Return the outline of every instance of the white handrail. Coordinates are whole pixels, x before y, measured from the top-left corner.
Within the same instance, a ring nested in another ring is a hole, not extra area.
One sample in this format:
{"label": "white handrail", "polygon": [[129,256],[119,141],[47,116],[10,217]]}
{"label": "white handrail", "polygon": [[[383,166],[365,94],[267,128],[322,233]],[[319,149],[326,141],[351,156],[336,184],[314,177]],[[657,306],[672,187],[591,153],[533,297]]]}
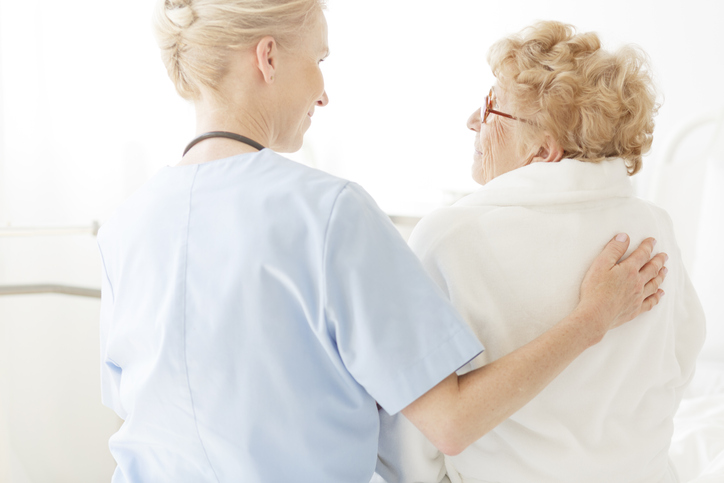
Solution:
{"label": "white handrail", "polygon": [[101,298],[101,291],[98,289],[92,289],[80,287],[55,284],[45,284],[41,285],[26,285],[4,286],[0,286],[0,296],[7,295],[43,294],[53,293],[88,297],[93,298]]}
{"label": "white handrail", "polygon": [[90,234],[96,237],[99,227],[99,223],[94,220],[90,226],[59,226],[55,227],[51,226],[41,227],[0,227],[0,237],[22,237],[45,236],[52,236],[75,235]]}
{"label": "white handrail", "polygon": [[[93,236],[97,235],[99,227],[99,223],[94,220],[90,226],[57,226],[35,227],[0,227],[0,238],[5,237],[61,236],[70,235],[85,235],[89,234]],[[14,285],[0,286],[0,296],[34,294],[45,294],[52,293],[97,298],[101,298],[101,291],[98,289],[79,287],[59,284],[36,284],[34,285]]]}
{"label": "white handrail", "polygon": [[407,225],[414,226],[419,222],[421,218],[417,216],[399,215],[394,215],[390,214],[388,216],[393,223],[397,225]]}

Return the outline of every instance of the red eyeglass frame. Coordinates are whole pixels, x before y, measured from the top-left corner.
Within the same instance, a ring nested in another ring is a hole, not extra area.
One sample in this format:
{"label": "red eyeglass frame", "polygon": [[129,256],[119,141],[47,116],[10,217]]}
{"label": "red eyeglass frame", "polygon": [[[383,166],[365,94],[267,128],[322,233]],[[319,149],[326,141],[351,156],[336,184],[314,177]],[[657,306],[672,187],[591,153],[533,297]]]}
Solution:
{"label": "red eyeglass frame", "polygon": [[489,94],[485,98],[485,106],[481,108],[481,120],[483,124],[485,124],[490,113],[494,114],[518,121],[529,122],[525,120],[517,118],[509,114],[493,109],[494,90],[491,87]]}

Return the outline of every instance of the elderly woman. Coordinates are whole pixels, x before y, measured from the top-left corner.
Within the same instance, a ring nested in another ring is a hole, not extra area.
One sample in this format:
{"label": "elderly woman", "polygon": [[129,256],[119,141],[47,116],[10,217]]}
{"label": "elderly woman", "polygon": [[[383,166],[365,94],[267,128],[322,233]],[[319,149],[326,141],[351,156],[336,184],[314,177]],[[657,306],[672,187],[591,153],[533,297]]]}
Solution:
{"label": "elderly woman", "polygon": [[378,472],[389,481],[439,482],[446,473],[452,482],[543,483],[676,482],[677,478],[667,455],[673,428],[672,420],[684,389],[694,372],[694,363],[704,339],[704,319],[700,304],[684,269],[666,212],[634,196],[629,177],[641,169],[642,156],[651,146],[656,99],[643,52],[627,47],[613,53],[603,50],[595,33],[576,34],[572,26],[544,21],[498,42],[489,50],[488,61],[497,80],[483,106],[471,115],[467,126],[476,133],[472,176],[483,187],[460,201],[421,220],[409,242],[427,270],[488,349],[459,373],[486,366],[534,340],[576,305],[587,266],[610,237],[623,227],[635,240],[654,233],[658,248],[672,254],[663,303],[631,324],[607,334],[601,343],[587,350],[531,402],[457,456],[445,458],[403,419],[385,415]]}
{"label": "elderly woman", "polygon": [[326,21],[319,0],[160,0],[155,24],[164,62],[179,94],[195,104],[198,137],[189,144],[179,165],[163,169],[127,201],[103,227],[98,236],[103,266],[101,341],[103,401],[126,421],[110,441],[110,450],[118,464],[113,482],[368,482],[376,462],[379,422],[376,402],[391,414],[402,411],[443,451],[456,454],[528,401],[585,349],[599,341],[606,332],[658,304],[665,256],[651,258],[652,240],[645,241],[627,260],[617,263],[630,244],[627,236],[613,238],[596,260],[582,287],[580,304],[561,316],[560,324],[500,364],[459,378],[454,371],[482,352],[480,344],[370,197],[357,185],[288,160],[276,152],[297,151],[317,109],[328,104],[320,64],[328,54]]}

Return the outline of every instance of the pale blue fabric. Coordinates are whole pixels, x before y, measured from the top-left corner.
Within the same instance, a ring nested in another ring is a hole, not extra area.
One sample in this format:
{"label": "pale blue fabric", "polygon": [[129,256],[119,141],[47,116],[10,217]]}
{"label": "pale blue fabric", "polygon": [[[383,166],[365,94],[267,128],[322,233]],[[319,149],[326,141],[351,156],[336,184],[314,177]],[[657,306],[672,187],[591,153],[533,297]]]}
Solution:
{"label": "pale blue fabric", "polygon": [[118,465],[113,482],[368,482],[375,468],[379,425],[375,401],[394,414],[478,354],[482,348],[373,200],[357,185],[290,161],[270,150],[197,165],[163,169],[123,205],[98,234],[104,270],[101,318],[102,400],[126,421],[109,443]]}

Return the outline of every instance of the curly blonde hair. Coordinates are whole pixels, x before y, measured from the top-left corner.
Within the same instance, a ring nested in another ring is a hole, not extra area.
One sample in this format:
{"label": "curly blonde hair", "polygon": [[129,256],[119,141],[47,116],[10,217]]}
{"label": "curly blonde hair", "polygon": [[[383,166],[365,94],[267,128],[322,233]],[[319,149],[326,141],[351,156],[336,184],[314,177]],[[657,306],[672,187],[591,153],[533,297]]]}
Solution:
{"label": "curly blonde hair", "polygon": [[188,100],[195,100],[200,96],[199,86],[203,85],[215,92],[226,71],[228,50],[253,44],[268,34],[273,36],[281,48],[292,48],[299,35],[303,32],[309,18],[319,8],[325,8],[325,0],[157,0],[153,21],[154,31],[166,69],[180,96]]}
{"label": "curly blonde hair", "polygon": [[642,155],[648,152],[652,143],[654,124],[653,119],[659,108],[646,54],[638,47],[626,46],[615,52],[608,52],[602,49],[599,37],[594,33],[576,33],[574,26],[552,21],[543,21],[535,24],[510,37],[498,41],[489,50],[488,61],[501,89],[507,94],[507,106],[519,117],[530,121],[517,123],[516,130],[523,146],[533,147],[543,132],[547,132],[562,145],[564,157],[590,162],[598,162],[607,158],[620,157],[625,160],[629,175],[637,173],[641,169]]}

